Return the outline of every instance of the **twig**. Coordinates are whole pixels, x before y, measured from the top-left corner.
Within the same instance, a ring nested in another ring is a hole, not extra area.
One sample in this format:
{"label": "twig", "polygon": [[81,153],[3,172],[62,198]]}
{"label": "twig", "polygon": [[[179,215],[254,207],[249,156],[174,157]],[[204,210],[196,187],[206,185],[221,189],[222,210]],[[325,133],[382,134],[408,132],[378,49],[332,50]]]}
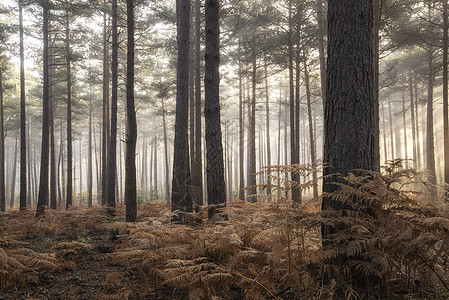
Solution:
{"label": "twig", "polygon": [[434,272],[446,289],[448,291],[449,291],[449,287],[448,286],[438,273],[435,271],[433,267],[429,265],[427,261],[422,258],[419,254],[420,253],[416,253],[416,254],[429,269]]}

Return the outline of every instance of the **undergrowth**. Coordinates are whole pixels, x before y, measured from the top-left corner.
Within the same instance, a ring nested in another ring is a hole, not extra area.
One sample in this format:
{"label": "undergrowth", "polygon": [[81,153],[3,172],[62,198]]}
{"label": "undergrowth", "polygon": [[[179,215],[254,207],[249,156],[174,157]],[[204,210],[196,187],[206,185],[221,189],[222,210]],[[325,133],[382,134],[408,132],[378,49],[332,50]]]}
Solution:
{"label": "undergrowth", "polygon": [[[275,166],[267,168],[261,174],[271,177],[271,185],[259,184],[258,204],[236,201],[229,203],[223,211],[227,218],[207,221],[207,206],[190,219],[203,221],[180,225],[170,223],[172,215],[167,207],[159,204],[140,206],[137,223],[123,223],[124,206],[118,206],[117,219],[111,220],[102,208],[87,209],[75,208],[69,210],[69,216],[63,211],[48,211],[39,219],[31,218],[32,211],[5,213],[0,239],[0,285],[3,292],[10,291],[14,287],[39,284],[41,275],[47,273],[75,272],[81,260],[94,250],[102,249],[90,238],[93,232],[101,233],[110,247],[101,252],[101,262],[115,269],[99,280],[97,299],[352,299],[449,299],[449,293],[449,221],[445,208],[430,206],[426,200],[429,194],[423,190],[427,185],[415,171],[403,169],[399,160],[388,163],[381,173],[361,171],[348,175],[338,191],[325,196],[345,204],[346,211],[320,213],[320,199],[310,199],[301,207],[295,207],[286,198],[288,191],[294,184],[287,179],[287,173],[298,172],[302,177],[302,186],[294,186],[303,189],[312,187],[314,183],[306,180],[313,168],[301,166]],[[324,223],[341,229],[322,246],[321,227]],[[363,287],[357,286],[355,276],[364,276],[368,284]],[[70,235],[61,221],[62,217],[73,226]],[[345,257],[341,266],[329,263],[339,257]],[[41,242],[36,249],[35,241],[50,238],[45,248]],[[269,187],[272,194],[263,193]]]}

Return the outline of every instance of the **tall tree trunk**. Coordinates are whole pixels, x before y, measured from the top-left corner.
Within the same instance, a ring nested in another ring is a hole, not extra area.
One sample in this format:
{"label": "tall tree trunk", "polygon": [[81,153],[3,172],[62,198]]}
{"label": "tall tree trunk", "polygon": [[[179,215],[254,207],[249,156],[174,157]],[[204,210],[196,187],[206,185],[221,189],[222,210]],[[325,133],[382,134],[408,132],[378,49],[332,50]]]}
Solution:
{"label": "tall tree trunk", "polygon": [[3,95],[3,65],[4,64],[0,63],[0,211],[5,213],[6,209],[6,197],[5,176],[5,141],[4,118]]}
{"label": "tall tree trunk", "polygon": [[88,178],[87,182],[88,196],[87,201],[87,205],[89,208],[92,207],[93,191],[93,180],[92,159],[92,111],[93,109],[92,104],[92,100],[90,97],[89,102],[89,116],[88,121],[89,125],[88,132],[88,152],[87,173]]}
{"label": "tall tree trunk", "polygon": [[195,158],[194,171],[195,175],[193,184],[195,193],[194,197],[198,206],[203,206],[203,191],[202,168],[202,149],[201,118],[201,69],[200,42],[201,34],[200,30],[201,18],[201,0],[195,0],[195,60],[194,58],[195,64],[194,68],[195,70]]}
{"label": "tall tree trunk", "polygon": [[374,145],[375,165],[375,169],[380,172],[380,143],[379,120],[379,45],[380,37],[379,33],[380,29],[380,24],[382,13],[382,9],[384,0],[372,0],[373,10],[373,17],[372,36],[373,34],[372,43],[372,52],[373,88],[374,113],[373,122],[373,127],[375,128],[374,137]]}
{"label": "tall tree trunk", "polygon": [[189,156],[190,164],[190,171],[191,175],[189,179],[191,183],[190,189],[192,193],[192,199],[194,202],[196,207],[198,206],[195,191],[196,190],[193,185],[196,181],[195,164],[195,104],[194,66],[195,62],[195,51],[194,47],[195,43],[194,28],[194,24],[193,13],[191,13],[190,18],[190,50],[189,57],[190,61],[189,66],[189,121],[189,136],[190,158]]}
{"label": "tall tree trunk", "polygon": [[[386,119],[385,114],[385,106],[384,108],[382,104],[382,123],[383,141],[383,145],[384,155],[383,160],[384,162],[388,160],[388,155],[387,138],[387,130],[385,120]],[[383,103],[385,103],[384,101]]]}
{"label": "tall tree trunk", "polygon": [[[443,64],[443,107],[444,147],[444,181],[448,186],[449,182],[449,128],[448,89],[448,5],[446,0],[443,0]],[[445,200],[447,202],[449,202],[449,191],[446,191]]]}
{"label": "tall tree trunk", "polygon": [[118,7],[117,0],[112,0],[112,61],[111,65],[112,83],[111,111],[110,126],[110,139],[108,147],[107,166],[107,199],[106,203],[108,207],[108,213],[115,216],[116,188],[116,155],[117,133],[117,111],[118,89]]}
{"label": "tall tree trunk", "polygon": [[[346,175],[351,171],[357,169],[373,170],[376,168],[374,143],[375,135],[374,109],[375,104],[373,100],[372,32],[373,10],[372,1],[349,0],[343,6],[339,0],[328,0],[328,37],[327,85],[324,121],[324,152],[323,161],[328,167],[324,169],[323,193],[331,193],[338,189],[338,185],[333,184],[333,182],[342,182],[342,178],[334,174]],[[332,209],[339,210],[343,209],[342,203],[335,200],[331,197],[324,197],[321,208],[325,212]],[[325,244],[329,234],[334,233],[337,229],[329,225],[322,225],[322,236]],[[352,133],[349,137],[348,132]]]}
{"label": "tall tree trunk", "polygon": [[40,215],[48,204],[49,200],[48,196],[49,190],[48,178],[49,172],[49,86],[48,81],[49,77],[49,73],[48,36],[48,22],[49,12],[46,2],[43,5],[43,105],[42,128],[41,164],[40,171],[39,193],[38,196],[37,210],[36,215]]}
{"label": "tall tree trunk", "polygon": [[[61,169],[61,166],[63,162],[63,150],[64,152],[63,143],[63,127],[62,120],[61,118],[60,130],[60,134],[59,151],[57,167],[58,181],[57,179],[58,185],[58,207],[62,207],[63,200],[62,191],[65,187],[61,179],[61,173],[65,172]],[[62,185],[62,189],[61,188]]]}
{"label": "tall tree trunk", "polygon": [[391,159],[392,159],[396,158],[394,148],[394,128],[392,118],[392,116],[391,101],[388,101],[389,119],[390,138],[391,154]]}
{"label": "tall tree trunk", "polygon": [[31,208],[32,206],[32,182],[31,184],[32,179],[31,154],[31,122],[32,121],[28,120],[27,127],[27,140],[26,138],[27,144],[27,167],[28,171],[27,176],[28,180],[27,185],[27,199],[26,204],[27,202],[27,207]]}
{"label": "tall tree trunk", "polygon": [[[166,113],[164,99],[162,98],[162,107],[163,127],[164,149],[164,155],[165,173],[164,171],[165,177],[165,195],[167,203],[168,204],[170,204],[170,199],[171,199],[170,195],[169,172],[169,167],[168,146],[168,141],[166,119]],[[157,192],[157,184],[155,184],[154,187]],[[156,142],[154,151],[157,151],[156,146]],[[156,159],[155,162],[155,167],[156,165]]]}
{"label": "tall tree trunk", "polygon": [[101,171],[101,204],[106,206],[107,200],[107,192],[108,188],[107,181],[108,177],[107,175],[108,157],[109,133],[109,79],[110,75],[109,71],[110,66],[108,32],[107,10],[106,6],[108,2],[104,0],[103,5],[105,6],[105,10],[103,14],[103,100],[102,123],[102,144],[101,148],[102,152]]}
{"label": "tall tree trunk", "polygon": [[[309,130],[310,150],[311,164],[313,168],[312,176],[313,180],[313,196],[316,200],[318,197],[318,187],[317,170],[316,147],[314,130],[313,121],[311,100],[310,83],[308,67],[307,60],[307,56],[304,52],[304,72],[306,92],[307,104],[307,110],[308,118]],[[306,52],[306,50],[303,51]]]}
{"label": "tall tree trunk", "polygon": [[67,210],[73,203],[73,164],[72,141],[72,87],[71,64],[71,60],[70,58],[71,54],[70,27],[70,23],[68,5],[68,1],[66,1],[66,50],[67,72],[67,138],[67,184],[66,207]]}
{"label": "tall tree trunk", "polygon": [[134,0],[127,0],[127,24],[128,32],[127,55],[127,83],[126,88],[127,110],[127,117],[128,133],[126,141],[125,187],[126,217],[126,222],[133,222],[137,221],[136,189],[136,164],[135,160],[137,136],[137,125],[134,98]]}
{"label": "tall tree trunk", "polygon": [[417,83],[415,79],[416,78],[413,78],[413,82],[414,88],[413,87],[414,93],[414,97],[415,101],[414,106],[415,104],[415,111],[416,119],[415,117],[416,123],[416,137],[417,161],[417,168],[420,169],[421,167],[421,146],[420,139],[419,120],[419,115],[418,98]]}
{"label": "tall tree trunk", "polygon": [[187,180],[188,182],[187,174],[189,157],[188,156],[188,136],[187,132],[188,124],[189,73],[190,33],[190,0],[177,0],[179,7],[179,14],[177,30],[178,50],[177,73],[177,86],[176,111],[174,149],[173,171],[171,203],[171,210],[180,212],[177,217],[172,218],[176,222],[185,223],[185,213],[188,200],[187,198],[189,194]]}
{"label": "tall tree trunk", "polygon": [[[265,62],[264,66],[265,76],[265,81],[266,107],[266,137],[267,159],[267,166],[271,166],[271,154],[270,133],[270,117],[269,96],[268,74],[266,56],[265,57]],[[268,195],[271,195],[271,176],[267,176],[266,180],[267,180],[266,184],[268,185],[268,189],[267,190]],[[271,200],[271,196],[269,196],[267,200]]]}
{"label": "tall tree trunk", "polygon": [[[296,132],[295,119],[295,98],[293,66],[293,37],[292,14],[292,0],[289,0],[288,3],[288,58],[289,78],[290,106],[290,156],[291,154],[290,164],[293,165],[298,163],[297,158]],[[301,198],[298,189],[293,188],[291,189],[293,203],[301,205]],[[299,184],[299,178],[298,173],[292,172],[291,177],[292,181]]]}
{"label": "tall tree trunk", "polygon": [[16,178],[17,164],[17,160],[18,154],[17,156],[18,150],[18,137],[17,135],[15,139],[14,158],[12,168],[12,174],[10,194],[10,208],[12,208],[14,207],[15,197],[15,192]]}
{"label": "tall tree trunk", "polygon": [[50,91],[49,102],[49,110],[50,132],[50,209],[57,209],[57,192],[56,187],[57,189],[56,178],[56,158],[55,154],[56,150],[55,142],[54,115],[54,102],[55,98],[53,88],[53,82],[54,68],[53,63],[54,63],[52,50],[50,53],[50,62],[51,62],[49,78]]}
{"label": "tall tree trunk", "polygon": [[251,99],[249,109],[249,115],[248,142],[249,147],[248,149],[249,153],[248,178],[248,190],[247,194],[249,202],[257,202],[256,179],[255,175],[256,171],[256,127],[255,123],[256,115],[256,77],[257,67],[255,43],[253,39],[251,49],[252,66],[251,81]]}
{"label": "tall tree trunk", "polygon": [[[245,192],[244,187],[245,189],[244,174],[244,117],[243,108],[244,110],[243,97],[243,84],[242,80],[243,74],[241,56],[242,55],[238,55],[239,63],[239,69],[238,73],[239,79],[239,200],[245,200]],[[240,40],[239,41],[239,46],[238,50],[240,54],[241,49]]]}
{"label": "tall tree trunk", "polygon": [[[207,162],[207,197],[209,205],[223,205],[226,201],[226,192],[224,176],[224,168],[222,139],[220,117],[219,88],[219,72],[220,56],[219,33],[219,16],[220,2],[217,0],[206,0],[205,9],[206,23],[205,27],[206,37],[205,68],[205,110],[206,146],[207,150],[206,154]],[[208,217],[211,218],[218,212],[217,207],[214,206],[208,209]]]}
{"label": "tall tree trunk", "polygon": [[413,92],[412,71],[409,71],[409,87],[410,107],[411,120],[412,126],[412,130],[413,160],[413,167],[416,171],[417,167],[417,159],[418,161],[417,153],[417,149],[416,142],[417,144],[416,134],[416,130],[415,123],[416,125],[415,117],[414,96]]}
{"label": "tall tree trunk", "polygon": [[325,58],[324,35],[324,28],[325,24],[324,20],[322,0],[317,0],[316,4],[317,6],[316,11],[317,9],[317,38],[319,54],[320,71],[321,89],[322,98],[323,104],[325,103],[326,87],[326,73]]}
{"label": "tall tree trunk", "polygon": [[403,143],[404,149],[405,165],[407,169],[409,167],[408,156],[407,136],[407,129],[406,116],[406,112],[405,101],[406,103],[405,96],[405,91],[402,91],[402,109],[403,129],[403,135],[404,141]]}
{"label": "tall tree trunk", "polygon": [[[101,162],[98,157],[102,155],[98,153],[100,152],[101,154],[101,146],[100,144],[100,149],[97,149],[97,144],[96,131],[94,126],[93,131],[93,139],[94,143],[95,159],[96,177],[96,181],[97,195],[96,193],[97,204],[101,205],[101,176],[100,174]],[[100,136],[101,134],[101,128],[100,130]]]}
{"label": "tall tree trunk", "polygon": [[[434,53],[432,45],[429,46],[428,61],[429,69],[428,80],[427,103],[427,123],[426,142],[427,164],[427,170],[429,174],[429,183],[436,184],[435,160],[434,143],[433,120],[433,89],[435,74],[434,76],[433,55]],[[432,202],[436,201],[437,196],[435,187],[431,187],[431,198]]]}
{"label": "tall tree trunk", "polygon": [[[158,195],[158,174],[157,163],[158,159],[157,152],[157,140],[156,131],[155,129],[154,144],[153,148],[154,150],[153,154],[154,168],[154,174],[153,178],[154,182],[154,189],[155,195]],[[168,179],[167,182],[168,183],[169,183]],[[167,173],[168,175],[168,172]]]}
{"label": "tall tree trunk", "polygon": [[23,27],[22,4],[22,0],[19,0],[19,17],[20,47],[20,110],[20,126],[21,130],[20,145],[20,209],[22,210],[26,208],[27,204],[27,182],[26,165],[27,167],[26,158],[26,122],[25,99],[25,82],[24,59],[24,47],[23,42],[24,36]]}

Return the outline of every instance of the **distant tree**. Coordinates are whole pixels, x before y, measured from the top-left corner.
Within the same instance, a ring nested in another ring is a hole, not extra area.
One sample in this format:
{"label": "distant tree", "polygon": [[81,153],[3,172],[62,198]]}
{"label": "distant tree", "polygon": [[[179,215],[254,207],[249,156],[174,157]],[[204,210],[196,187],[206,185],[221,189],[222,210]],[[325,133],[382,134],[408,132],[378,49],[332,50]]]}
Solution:
{"label": "distant tree", "polygon": [[[224,177],[224,173],[223,150],[220,117],[219,85],[220,81],[219,67],[220,61],[219,28],[219,14],[220,4],[219,0],[206,0],[205,9],[206,23],[205,27],[206,37],[205,68],[205,109],[206,147],[207,151],[206,155],[207,165],[207,197],[209,205],[223,205],[226,201],[226,189]],[[208,209],[208,218],[213,217],[218,209],[214,206]]]}
{"label": "distant tree", "polygon": [[127,0],[127,28],[128,32],[127,53],[127,82],[126,86],[127,120],[127,128],[128,128],[126,141],[125,188],[126,216],[126,222],[133,222],[137,221],[136,192],[136,164],[135,157],[137,137],[137,125],[134,101],[134,0]]}

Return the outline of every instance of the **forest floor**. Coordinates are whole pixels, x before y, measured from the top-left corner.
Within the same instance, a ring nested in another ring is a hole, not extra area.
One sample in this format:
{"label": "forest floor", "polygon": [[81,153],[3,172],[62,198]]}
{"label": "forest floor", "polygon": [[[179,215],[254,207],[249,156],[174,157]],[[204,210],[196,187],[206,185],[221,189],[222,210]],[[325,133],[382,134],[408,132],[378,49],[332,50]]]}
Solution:
{"label": "forest floor", "polygon": [[[68,210],[47,210],[39,217],[35,217],[35,210],[11,211],[0,215],[0,299],[123,299],[341,299],[335,293],[339,289],[344,291],[346,299],[449,299],[449,290],[445,291],[445,274],[449,274],[444,252],[433,252],[426,248],[407,249],[407,245],[414,245],[425,236],[429,245],[429,231],[435,232],[436,223],[442,234],[434,237],[433,249],[445,250],[449,244],[449,218],[433,218],[422,234],[418,227],[413,232],[394,221],[391,232],[383,236],[390,224],[384,222],[371,229],[373,236],[364,237],[363,243],[382,240],[383,245],[380,249],[376,241],[372,246],[374,265],[363,264],[369,270],[376,271],[378,260],[391,265],[389,277],[364,290],[357,291],[345,283],[330,282],[326,285],[321,284],[323,271],[330,267],[323,263],[325,257],[336,253],[333,248],[323,251],[321,243],[321,219],[318,201],[306,203],[302,209],[294,209],[284,203],[270,202],[253,204],[237,201],[229,204],[224,211],[227,217],[207,221],[207,208],[191,216],[187,225],[171,224],[172,213],[166,204],[148,203],[138,207],[138,223],[125,223],[125,206],[117,205],[115,217],[111,217],[103,207],[72,207]],[[359,258],[361,251],[350,245],[345,250]],[[392,271],[400,263],[404,263],[397,271]],[[355,247],[361,243],[357,239]],[[431,220],[424,216],[422,220]]]}

